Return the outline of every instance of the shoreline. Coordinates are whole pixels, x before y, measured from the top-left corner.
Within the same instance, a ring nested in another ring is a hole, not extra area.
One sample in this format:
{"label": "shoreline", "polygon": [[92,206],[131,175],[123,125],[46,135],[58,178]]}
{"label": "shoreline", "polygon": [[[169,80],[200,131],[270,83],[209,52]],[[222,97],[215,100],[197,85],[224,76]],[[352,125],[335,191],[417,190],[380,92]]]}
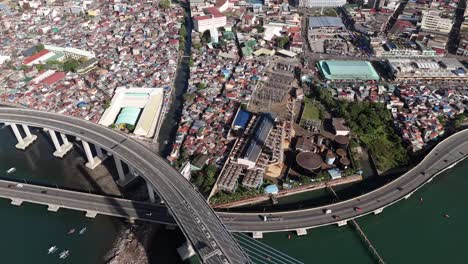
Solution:
{"label": "shoreline", "polygon": [[[315,183],[295,188],[280,191],[275,197],[280,198],[316,190],[325,188],[329,186],[334,186],[351,183],[363,180],[362,176],[358,175],[354,175],[345,178],[324,182]],[[257,196],[240,200],[211,206],[216,209],[234,208],[246,205],[252,205],[267,201],[271,199],[269,195],[265,194]]]}

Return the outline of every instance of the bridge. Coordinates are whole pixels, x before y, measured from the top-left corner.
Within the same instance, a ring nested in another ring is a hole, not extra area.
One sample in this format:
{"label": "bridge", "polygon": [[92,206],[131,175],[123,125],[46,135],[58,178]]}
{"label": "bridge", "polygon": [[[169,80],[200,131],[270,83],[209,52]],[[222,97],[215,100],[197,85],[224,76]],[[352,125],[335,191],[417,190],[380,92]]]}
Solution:
{"label": "bridge", "polygon": [[[301,234],[305,234],[308,228],[313,228],[333,224],[341,226],[356,218],[372,213],[377,214],[381,213],[385,207],[389,206],[403,199],[409,198],[412,194],[426,183],[430,182],[436,175],[452,167],[467,156],[468,150],[468,130],[463,130],[449,137],[441,142],[416,166],[395,180],[369,193],[347,200],[325,206],[306,209],[271,213],[271,215],[279,217],[281,221],[264,221],[259,213],[245,213],[217,212],[227,229],[236,232],[252,232],[259,236],[262,232],[296,231]],[[72,134],[92,142],[100,142],[105,145],[107,150],[115,152],[120,151],[119,144],[130,142],[122,135],[116,132],[120,137],[124,137],[118,144],[114,141],[115,146],[109,145],[105,139],[93,138],[97,135],[88,134],[88,130],[82,131],[80,127],[60,127],[61,122],[77,121],[73,118],[28,110],[9,109],[0,108],[0,121],[9,122],[14,122],[42,127],[47,127]],[[132,213],[130,207],[132,202],[123,199],[117,200],[107,200],[103,196],[93,201],[103,207],[117,206],[121,208],[116,214],[114,209],[103,209],[101,213],[123,217],[162,222],[167,220],[156,219],[157,216],[169,217],[163,213],[163,209],[155,205],[150,209],[155,211],[153,219],[145,218],[146,209],[139,209]],[[194,188],[168,165],[163,167],[165,172],[172,172],[165,177],[174,177],[184,180],[182,182],[189,195],[195,192]],[[207,206],[205,200],[197,193],[193,197],[197,199],[197,203],[192,208],[199,206],[205,209],[209,217],[217,220],[211,220],[223,227],[212,211],[205,208]],[[185,199],[180,204],[169,203],[163,197],[174,217],[175,223],[186,222],[177,219],[176,211],[188,203]],[[206,217],[201,213],[194,215],[192,211],[184,209],[182,217],[194,218],[196,223]],[[0,188],[1,196],[12,199],[17,198],[18,193],[23,191],[11,192],[11,188],[4,193],[5,188]],[[147,165],[133,160],[138,157],[131,157],[130,162],[137,165],[142,175],[151,175],[151,173],[140,169]],[[108,129],[83,121],[78,125],[87,125],[94,129],[101,128],[96,133],[105,133]],[[85,211],[94,211],[89,207],[82,205],[77,209]],[[55,120],[46,121],[41,118],[59,118],[59,122]],[[324,214],[325,209],[333,210],[331,214]],[[141,146],[145,151],[141,155],[151,155]],[[161,172],[161,168],[152,168],[157,172]],[[361,207],[361,211],[355,211],[354,207]],[[156,158],[151,154],[158,162],[166,163]],[[59,197],[64,193],[56,193]],[[113,210],[115,214],[111,214],[109,210]],[[227,239],[232,237],[225,234]],[[173,187],[165,186],[165,188],[177,188]],[[37,119],[36,115],[39,115],[39,122]],[[144,178],[148,181],[152,178]],[[178,206],[175,210],[172,206]],[[71,132],[72,128],[77,130]],[[60,201],[56,200],[55,205]]]}
{"label": "bridge", "polygon": [[[221,263],[251,263],[248,257],[200,193],[183,177],[162,158],[141,144],[131,139],[127,136],[114,130],[80,119],[52,113],[48,113],[34,110],[0,107],[0,122],[6,123],[10,125],[18,141],[17,148],[26,149],[37,137],[31,134],[29,126],[47,129],[56,149],[54,156],[63,157],[72,147],[68,140],[67,136],[73,136],[81,140],[88,160],[87,167],[94,168],[101,162],[106,152],[114,156],[121,184],[124,184],[130,176],[123,173],[122,160],[127,164],[132,175],[138,174],[145,179],[149,188],[149,197],[154,201],[154,191],[162,198],[174,219],[203,262],[216,264]],[[96,157],[91,149],[90,143],[95,146]],[[23,127],[23,134],[18,127],[18,123]],[[60,139],[56,136],[59,132]]]}
{"label": "bridge", "polygon": [[[318,227],[332,224],[336,224],[340,226],[345,225],[351,220],[371,213],[378,214],[382,212],[384,208],[393,204],[403,199],[409,198],[414,192],[433,179],[437,175],[446,170],[451,168],[460,161],[466,158],[468,151],[468,129],[459,132],[447,138],[434,147],[419,164],[398,178],[387,184],[373,191],[357,197],[347,200],[325,206],[306,209],[271,213],[272,216],[281,217],[281,221],[262,222],[258,213],[243,213],[217,212],[231,231],[244,232],[266,232],[289,231],[298,231],[298,233],[306,233],[306,229]],[[333,213],[325,214],[326,209],[330,209]],[[353,209],[358,206],[363,210],[357,211]]]}
{"label": "bridge", "polygon": [[131,221],[140,220],[169,225],[176,225],[175,220],[169,212],[166,206],[152,203],[133,201],[116,197],[103,196],[94,194],[38,185],[7,180],[0,180],[0,197],[6,198],[11,200],[13,205],[19,206],[24,202],[46,205],[49,211],[55,212],[62,208],[87,212],[85,216],[93,218],[98,214],[111,216],[125,218]]}

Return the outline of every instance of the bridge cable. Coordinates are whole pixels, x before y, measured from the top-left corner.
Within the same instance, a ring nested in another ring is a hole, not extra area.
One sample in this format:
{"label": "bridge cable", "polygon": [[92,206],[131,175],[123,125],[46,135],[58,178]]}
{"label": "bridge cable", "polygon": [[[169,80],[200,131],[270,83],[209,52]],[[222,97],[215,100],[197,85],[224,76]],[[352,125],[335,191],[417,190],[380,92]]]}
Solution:
{"label": "bridge cable", "polygon": [[241,244],[241,245],[246,246],[244,247],[251,246],[252,248],[252,244],[258,248],[262,249],[263,252],[267,252],[271,254],[272,256],[277,257],[282,259],[283,263],[287,263],[302,264],[304,263],[294,258],[263,243],[257,240],[255,240],[244,234],[240,233],[234,233],[234,237],[236,237]]}
{"label": "bridge cable", "polygon": [[303,263],[296,259],[268,245],[257,240],[255,240],[248,236],[242,233],[235,233],[236,236],[240,238],[242,237],[248,241],[254,242],[262,246],[271,252],[274,252],[285,259],[289,259],[289,261],[293,261],[297,263]]}

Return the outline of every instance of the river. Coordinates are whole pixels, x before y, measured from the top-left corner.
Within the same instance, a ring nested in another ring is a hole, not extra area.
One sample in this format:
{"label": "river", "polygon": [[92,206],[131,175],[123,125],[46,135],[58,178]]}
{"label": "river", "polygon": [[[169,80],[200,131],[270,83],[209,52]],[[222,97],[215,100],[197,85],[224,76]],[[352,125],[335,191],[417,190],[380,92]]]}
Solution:
{"label": "river", "polygon": [[[385,209],[382,214],[368,216],[357,220],[386,262],[391,263],[466,263],[468,252],[464,250],[468,242],[468,212],[466,204],[468,193],[468,162],[463,162],[447,172],[440,175],[410,198]],[[65,263],[59,260],[57,255],[46,255],[49,246],[56,245],[62,250],[68,249],[72,251],[66,263],[86,264],[102,264],[102,257],[111,246],[121,225],[118,219],[98,215],[95,219],[86,218],[82,212],[61,209],[56,213],[48,212],[45,206],[24,203],[21,207],[12,206],[7,199],[0,199],[1,239],[2,259],[10,264],[49,263]],[[41,131],[35,130],[39,138],[26,152],[14,149],[15,139],[9,128],[0,129],[0,175],[12,177],[85,189],[93,189],[84,178],[76,163],[84,161],[82,155],[76,151],[72,151],[62,161],[52,156],[52,145]],[[261,241],[306,263],[373,263],[373,260],[355,232],[349,227],[328,226],[309,230],[307,236],[299,237],[293,235],[289,241],[286,233],[266,234]],[[168,264],[179,263],[175,248],[182,235],[178,232],[166,230],[156,236],[151,259],[156,263]],[[82,235],[67,235],[68,229],[87,227],[87,232]],[[8,176],[4,172],[11,167],[17,167],[16,171]],[[444,213],[450,214],[450,220],[443,217]],[[424,197],[424,202],[420,204],[419,197]]]}

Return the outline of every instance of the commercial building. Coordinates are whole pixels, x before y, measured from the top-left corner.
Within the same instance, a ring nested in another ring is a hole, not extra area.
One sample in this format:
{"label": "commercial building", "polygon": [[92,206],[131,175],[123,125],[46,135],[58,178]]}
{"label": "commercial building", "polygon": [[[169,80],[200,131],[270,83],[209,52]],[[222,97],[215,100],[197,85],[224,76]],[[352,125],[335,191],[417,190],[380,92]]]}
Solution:
{"label": "commercial building", "polygon": [[350,61],[327,60],[323,60],[318,62],[318,67],[321,73],[325,79],[330,80],[379,80],[380,78],[378,74],[373,67],[370,62],[366,61],[356,61],[348,60]]}
{"label": "commercial building", "polygon": [[342,6],[346,4],[346,0],[300,0],[299,3],[299,7],[315,8],[326,7],[338,7]]}
{"label": "commercial building", "polygon": [[44,48],[50,51],[61,54],[64,54],[66,58],[76,59],[77,60],[82,58],[86,58],[90,59],[95,57],[95,53],[87,51],[80,49],[68,47],[64,47],[66,48],[50,45],[44,45]]}
{"label": "commercial building", "polygon": [[453,24],[453,20],[450,18],[443,18],[440,11],[433,10],[429,10],[427,11],[423,11],[423,15],[421,23],[421,29],[425,31],[439,33],[447,34],[451,31]]}
{"label": "commercial building", "polygon": [[262,151],[262,149],[274,125],[275,120],[277,115],[271,113],[267,113],[262,115],[249,142],[245,147],[243,153],[237,162],[242,165],[246,165],[250,169],[254,168],[259,157]]}
{"label": "commercial building", "polygon": [[153,137],[160,121],[161,110],[163,105],[163,100],[164,94],[162,88],[132,88],[118,87],[116,91],[109,108],[106,109],[99,122],[100,125],[109,126],[113,124],[128,124],[136,127],[133,132],[136,135],[147,137]]}
{"label": "commercial building", "polygon": [[226,17],[215,7],[212,7],[203,9],[205,15],[199,16],[195,16],[193,19],[194,23],[194,27],[196,31],[201,32],[208,30],[226,26],[227,22]]}
{"label": "commercial building", "polygon": [[407,59],[391,59],[387,60],[387,66],[390,72],[396,80],[438,80],[461,81],[468,81],[467,69],[459,62],[455,59],[451,58],[442,58],[437,60],[423,59],[417,59],[413,60]]}
{"label": "commercial building", "polygon": [[309,30],[321,29],[324,30],[332,30],[334,31],[340,29],[345,29],[345,26],[342,21],[339,17],[325,17],[327,16],[321,17],[316,17],[313,16],[309,17]]}

